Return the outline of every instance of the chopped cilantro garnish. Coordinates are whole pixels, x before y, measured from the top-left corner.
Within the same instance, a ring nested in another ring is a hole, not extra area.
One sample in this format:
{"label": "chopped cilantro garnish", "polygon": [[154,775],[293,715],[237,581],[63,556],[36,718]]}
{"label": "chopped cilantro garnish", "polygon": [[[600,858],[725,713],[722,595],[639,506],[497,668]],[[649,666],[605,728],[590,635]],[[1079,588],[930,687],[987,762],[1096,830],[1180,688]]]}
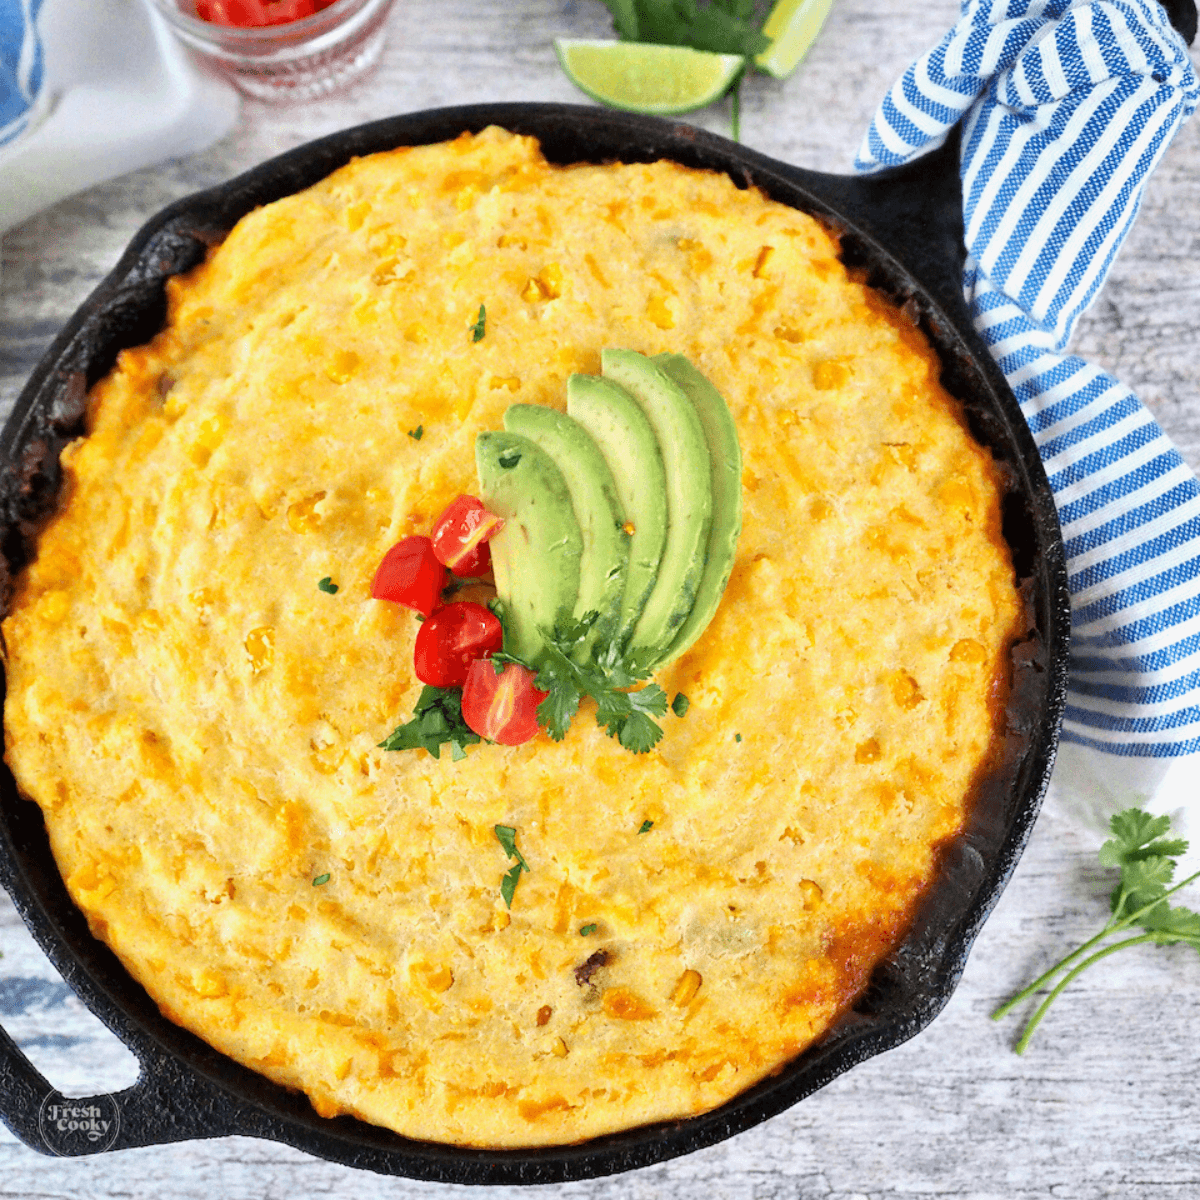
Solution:
{"label": "chopped cilantro garnish", "polygon": [[756,5],[746,0],[716,0],[701,9],[694,2],[680,3],[669,0],[602,0],[612,15],[614,27],[621,40],[689,46],[699,50],[752,57],[770,46],[770,39],[761,33],[762,16],[756,13]]}
{"label": "chopped cilantro garnish", "polygon": [[416,441],[420,441],[424,433],[423,424],[420,424],[414,429],[407,431],[409,437]]}
{"label": "chopped cilantro garnish", "polygon": [[599,615],[591,611],[578,620],[559,623],[539,653],[533,667],[537,670],[536,687],[549,693],[538,707],[538,719],[553,740],[562,740],[585,695],[596,701],[596,722],[634,754],[650,751],[663,734],[655,719],[664,715],[667,707],[666,693],[656,684],[649,684],[635,691],[626,690],[649,675],[649,664],[623,656],[613,643],[600,651],[593,647],[589,658],[581,662],[579,650]]}
{"label": "chopped cilantro garnish", "polygon": [[740,732],[736,732],[734,736],[734,742],[741,743],[743,739]]}
{"label": "chopped cilantro garnish", "polygon": [[330,873],[324,873],[319,875],[312,880],[312,884],[314,887],[323,885],[329,882],[331,877]]}
{"label": "chopped cilantro garnish", "polygon": [[452,758],[456,761],[465,756],[464,745],[480,743],[480,737],[466,725],[461,712],[461,691],[457,689],[444,689],[426,685],[422,690],[415,707],[413,719],[397,727],[378,747],[390,751],[423,748],[436,758],[440,758],[441,746],[448,743],[452,749]]}
{"label": "chopped cilantro garnish", "polygon": [[684,693],[677,692],[671,704],[672,710],[676,716],[681,718],[685,716],[690,706],[690,700]]}
{"label": "chopped cilantro garnish", "polygon": [[495,836],[508,856],[517,860],[514,866],[509,869],[501,879],[501,894],[507,907],[511,908],[512,901],[521,872],[528,872],[530,868],[523,856],[516,846],[516,828],[497,824],[494,828]]}
{"label": "chopped cilantro garnish", "polygon": [[507,907],[511,909],[512,903],[519,878],[523,868],[519,863],[504,874],[501,881],[501,895]]}
{"label": "chopped cilantro garnish", "polygon": [[579,932],[579,936],[589,936],[595,933],[597,929],[597,925],[594,923],[589,923],[580,927]]}
{"label": "chopped cilantro garnish", "polygon": [[508,856],[517,860],[519,866],[528,872],[529,867],[516,845],[516,828],[502,825],[495,825],[494,830],[495,836]]}
{"label": "chopped cilantro garnish", "polygon": [[324,577],[318,583],[319,590],[330,595],[336,594],[339,589],[338,585],[333,583],[330,577]]}
{"label": "chopped cilantro garnish", "polygon": [[470,327],[472,334],[472,340],[477,343],[484,338],[486,331],[486,312],[485,305],[481,303],[475,322]]}
{"label": "chopped cilantro garnish", "polygon": [[643,822],[638,831],[639,834],[643,834],[649,831],[653,828],[654,822],[646,818]]}

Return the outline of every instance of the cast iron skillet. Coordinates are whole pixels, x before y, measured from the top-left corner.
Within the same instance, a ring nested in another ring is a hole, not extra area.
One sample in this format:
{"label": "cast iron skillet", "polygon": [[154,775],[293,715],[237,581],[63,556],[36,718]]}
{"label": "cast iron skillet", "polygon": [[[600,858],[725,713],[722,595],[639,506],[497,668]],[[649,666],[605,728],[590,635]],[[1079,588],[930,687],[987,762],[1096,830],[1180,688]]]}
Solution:
{"label": "cast iron skillet", "polygon": [[[1052,496],[1030,435],[1004,379],[973,332],[960,295],[962,243],[956,143],[911,166],[869,178],[838,177],[796,169],[686,125],[594,108],[530,104],[497,104],[438,110],[383,120],[320,139],[166,209],[142,228],[114,270],[66,326],[33,374],[0,438],[0,529],[5,587],[27,556],[29,537],[57,495],[59,450],[82,429],[84,391],[111,368],[118,350],[148,341],[164,321],[164,279],[195,266],[246,211],[315,183],[354,156],[400,145],[435,142],[494,124],[539,138],[546,156],[557,162],[673,159],[685,165],[727,172],[739,186],[756,186],[774,199],[815,214],[840,231],[846,259],[916,316],[942,356],[945,385],[964,403],[971,429],[1002,465],[1009,481],[1003,523],[1028,605],[1030,633],[1015,649],[1004,763],[982,786],[969,828],[942,855],[937,881],[906,939],[875,971],[865,992],[825,1037],[778,1073],[710,1113],[559,1148],[484,1152],[413,1141],[348,1117],[320,1118],[305,1099],[240,1066],[166,1019],[105,946],[91,936],[54,866],[38,807],[19,796],[7,769],[0,776],[0,876],[37,941],[79,996],[134,1052],[143,1067],[139,1081],[114,1097],[94,1098],[120,1114],[112,1149],[237,1134],[274,1139],[337,1162],[379,1172],[456,1183],[543,1183],[600,1176],[650,1164],[714,1143],[775,1115],[854,1065],[915,1035],[933,1019],[958,983],[972,941],[1015,866],[1039,808],[1053,758],[1065,698],[1069,608],[1063,551]],[[38,1119],[46,1104],[62,1100],[0,1029],[0,1116],[27,1145],[45,1152]],[[94,1152],[87,1142],[67,1152]]]}

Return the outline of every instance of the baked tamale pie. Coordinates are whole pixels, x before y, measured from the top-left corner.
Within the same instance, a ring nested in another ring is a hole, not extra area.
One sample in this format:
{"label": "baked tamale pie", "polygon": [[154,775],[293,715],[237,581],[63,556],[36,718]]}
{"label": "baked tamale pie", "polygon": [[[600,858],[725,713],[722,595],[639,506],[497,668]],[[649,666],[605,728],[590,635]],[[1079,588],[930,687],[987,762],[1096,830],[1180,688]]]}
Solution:
{"label": "baked tamale pie", "polygon": [[[671,163],[551,166],[533,140],[492,127],[476,135],[358,158],[313,187],[250,212],[195,270],[169,280],[167,321],[150,343],[124,352],[88,395],[87,432],[63,451],[61,502],[42,528],[4,620],[6,758],[22,792],[40,806],[65,885],[92,928],[168,1016],[238,1062],[307,1095],[320,1115],[350,1114],[413,1138],[480,1148],[560,1145],[711,1109],[780,1069],[824,1034],[908,928],[1001,745],[1011,657],[1024,615],[1000,521],[1005,480],[940,381],[939,360],[905,312],[841,262],[837,238],[817,220],[717,174]],[[487,648],[428,656],[428,643]]]}

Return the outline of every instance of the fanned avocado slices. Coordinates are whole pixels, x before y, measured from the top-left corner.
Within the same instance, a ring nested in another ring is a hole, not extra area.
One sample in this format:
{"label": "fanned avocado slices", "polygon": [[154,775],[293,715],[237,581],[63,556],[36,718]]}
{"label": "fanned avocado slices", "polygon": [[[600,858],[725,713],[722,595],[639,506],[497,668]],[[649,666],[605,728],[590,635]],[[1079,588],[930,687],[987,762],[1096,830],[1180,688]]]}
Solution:
{"label": "fanned avocado slices", "polygon": [[721,394],[684,356],[666,353],[653,360],[631,350],[604,350],[601,377],[574,375],[567,382],[567,414],[545,406],[514,405],[505,413],[505,431],[479,434],[475,444],[482,502],[507,522],[490,543],[497,590],[505,606],[505,651],[534,663],[556,626],[597,613],[593,626],[570,652],[581,665],[595,652],[605,661],[616,652],[638,677],[686,652],[715,615],[732,569],[742,520],[740,448],[733,419]]}
{"label": "fanned avocado slices", "polygon": [[607,349],[602,352],[602,374],[625,389],[641,407],[656,435],[666,473],[667,537],[655,584],[647,599],[626,648],[626,655],[643,666],[661,663],[693,607],[705,564],[712,519],[712,476],[708,445],[697,409],[683,389],[650,359],[632,350]]}
{"label": "fanned avocado slices", "polygon": [[665,468],[653,429],[639,405],[620,386],[602,377],[576,374],[567,380],[567,412],[587,431],[608,463],[629,533],[628,566],[614,641],[623,648],[637,621],[656,580],[666,538],[667,513]]}
{"label": "fanned avocado slices", "polygon": [[540,630],[552,630],[559,621],[570,617],[578,595],[583,539],[566,481],[552,458],[532,440],[512,432],[491,431],[478,434],[474,449],[483,505],[506,520],[503,528],[489,541],[497,592],[505,604],[505,650],[526,661],[532,661],[545,643]]}
{"label": "fanned avocado slices", "polygon": [[577,620],[593,612],[599,615],[578,650],[582,656],[596,643],[606,644],[615,635],[628,570],[630,537],[625,528],[624,513],[609,464],[585,427],[568,415],[546,406],[519,404],[511,406],[504,415],[505,430],[527,437],[548,454],[563,475],[582,537],[578,590],[572,614]]}
{"label": "fanned avocado slices", "polygon": [[664,656],[664,662],[682,655],[706,629],[719,605],[733,567],[742,523],[742,455],[735,425],[724,398],[716,388],[685,356],[678,354],[660,354],[652,360],[688,395],[698,413],[708,446],[711,472],[713,518],[710,530],[704,568],[691,611]]}

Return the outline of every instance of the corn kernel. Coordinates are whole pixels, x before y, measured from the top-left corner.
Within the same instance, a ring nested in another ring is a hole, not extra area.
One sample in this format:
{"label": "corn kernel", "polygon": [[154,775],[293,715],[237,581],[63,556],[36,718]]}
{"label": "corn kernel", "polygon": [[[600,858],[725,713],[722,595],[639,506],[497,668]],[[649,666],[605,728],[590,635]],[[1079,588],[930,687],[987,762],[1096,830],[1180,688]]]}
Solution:
{"label": "corn kernel", "polygon": [[649,298],[646,307],[646,314],[649,320],[660,329],[669,330],[675,327],[676,321],[667,297],[661,293],[656,293]]}
{"label": "corn kernel", "polygon": [[824,360],[816,365],[813,374],[814,386],[821,390],[831,390],[842,386],[850,379],[850,370],[845,364],[837,360]]}
{"label": "corn kernel", "polygon": [[326,497],[326,491],[319,491],[291,504],[287,510],[287,518],[290,528],[297,533],[310,533],[317,529],[321,522],[321,516],[316,510],[317,505]]}
{"label": "corn kernel", "polygon": [[855,752],[855,760],[858,765],[873,763],[879,760],[881,753],[879,743],[874,737],[859,744]]}
{"label": "corn kernel", "polygon": [[694,999],[702,983],[702,975],[693,969],[688,969],[682,973],[673,990],[671,998],[673,1003],[678,1007],[685,1007]]}
{"label": "corn kernel", "polygon": [[924,700],[916,680],[904,670],[894,672],[890,680],[890,685],[894,701],[901,709],[908,711],[914,708]]}
{"label": "corn kernel", "polygon": [[955,644],[950,653],[950,658],[954,661],[975,664],[983,663],[988,655],[984,646],[974,639],[962,639]]}
{"label": "corn kernel", "polygon": [[359,355],[354,350],[344,349],[338,351],[325,369],[326,374],[331,381],[338,384],[344,384],[357,373],[360,363]]}
{"label": "corn kernel", "polygon": [[623,1020],[644,1020],[656,1016],[655,1010],[635,993],[625,987],[612,987],[605,990],[601,998],[601,1005],[607,1016]]}
{"label": "corn kernel", "polygon": [[270,626],[261,626],[250,631],[245,640],[244,645],[250,661],[251,668],[254,674],[258,674],[271,666],[273,659],[275,629]]}
{"label": "corn kernel", "polygon": [[39,616],[48,622],[55,624],[60,623],[68,614],[70,607],[70,601],[66,592],[58,589],[44,593],[39,602]]}

